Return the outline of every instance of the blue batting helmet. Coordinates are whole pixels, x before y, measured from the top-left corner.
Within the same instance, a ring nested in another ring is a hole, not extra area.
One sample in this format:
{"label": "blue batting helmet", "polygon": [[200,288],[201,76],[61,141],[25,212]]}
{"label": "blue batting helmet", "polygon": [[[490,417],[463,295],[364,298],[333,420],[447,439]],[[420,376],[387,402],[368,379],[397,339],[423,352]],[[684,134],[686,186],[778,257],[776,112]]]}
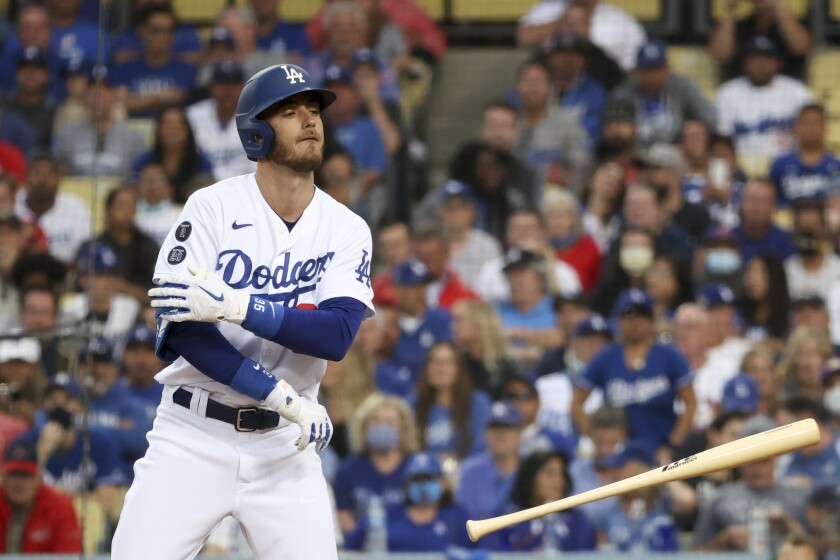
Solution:
{"label": "blue batting helmet", "polygon": [[274,141],[274,129],[258,116],[272,105],[294,95],[305,92],[311,92],[318,96],[322,110],[330,105],[336,98],[336,94],[328,89],[315,87],[315,81],[305,69],[291,64],[283,64],[267,68],[254,75],[245,84],[237,104],[236,125],[242,143],[248,158],[254,161],[269,154]]}

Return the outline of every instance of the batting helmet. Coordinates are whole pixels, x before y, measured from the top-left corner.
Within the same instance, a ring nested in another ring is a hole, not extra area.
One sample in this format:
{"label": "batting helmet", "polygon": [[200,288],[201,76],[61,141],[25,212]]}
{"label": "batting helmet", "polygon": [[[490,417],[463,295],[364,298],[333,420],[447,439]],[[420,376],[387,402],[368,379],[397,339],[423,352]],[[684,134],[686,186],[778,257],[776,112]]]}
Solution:
{"label": "batting helmet", "polygon": [[269,154],[275,137],[273,128],[258,116],[266,109],[276,103],[294,95],[305,92],[313,92],[319,99],[321,109],[326,108],[336,99],[336,94],[328,89],[314,87],[315,81],[305,69],[291,64],[282,64],[267,68],[254,75],[245,84],[237,104],[236,125],[242,143],[248,158],[254,161]]}

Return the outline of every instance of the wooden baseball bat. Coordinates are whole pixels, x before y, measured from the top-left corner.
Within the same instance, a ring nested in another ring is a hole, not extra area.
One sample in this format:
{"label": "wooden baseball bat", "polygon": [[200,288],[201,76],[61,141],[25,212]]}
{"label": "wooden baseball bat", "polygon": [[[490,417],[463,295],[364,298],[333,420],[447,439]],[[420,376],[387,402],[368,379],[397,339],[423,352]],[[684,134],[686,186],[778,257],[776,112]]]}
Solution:
{"label": "wooden baseball bat", "polygon": [[818,442],[820,437],[819,429],[814,419],[805,419],[727,443],[632,477],[578,494],[538,506],[496,517],[482,520],[469,520],[466,525],[469,537],[474,542],[483,536],[501,529],[548,514],[565,510],[591,502],[659,484],[690,478],[709,473],[738,467],[745,464],[759,461],[807,447]]}

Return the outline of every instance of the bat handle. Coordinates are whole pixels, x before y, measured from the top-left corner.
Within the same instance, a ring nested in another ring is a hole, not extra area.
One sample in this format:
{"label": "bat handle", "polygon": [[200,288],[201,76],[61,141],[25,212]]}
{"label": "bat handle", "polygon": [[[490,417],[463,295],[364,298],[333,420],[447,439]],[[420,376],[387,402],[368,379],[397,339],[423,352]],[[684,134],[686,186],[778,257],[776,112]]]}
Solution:
{"label": "bat handle", "polygon": [[467,532],[469,537],[472,542],[475,542],[485,534],[481,529],[481,522],[474,520],[468,520],[466,524]]}

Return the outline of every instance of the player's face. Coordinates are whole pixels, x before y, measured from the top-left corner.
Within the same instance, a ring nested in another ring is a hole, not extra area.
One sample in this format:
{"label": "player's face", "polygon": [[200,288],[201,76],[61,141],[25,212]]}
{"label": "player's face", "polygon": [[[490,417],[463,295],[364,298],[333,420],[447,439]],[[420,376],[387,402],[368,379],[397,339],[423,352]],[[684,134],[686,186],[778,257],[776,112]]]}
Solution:
{"label": "player's face", "polygon": [[275,131],[274,144],[268,158],[275,165],[287,167],[298,173],[314,172],[321,164],[323,157],[323,147],[324,129],[320,114],[320,104],[313,94],[298,94],[280,103],[266,119]]}

